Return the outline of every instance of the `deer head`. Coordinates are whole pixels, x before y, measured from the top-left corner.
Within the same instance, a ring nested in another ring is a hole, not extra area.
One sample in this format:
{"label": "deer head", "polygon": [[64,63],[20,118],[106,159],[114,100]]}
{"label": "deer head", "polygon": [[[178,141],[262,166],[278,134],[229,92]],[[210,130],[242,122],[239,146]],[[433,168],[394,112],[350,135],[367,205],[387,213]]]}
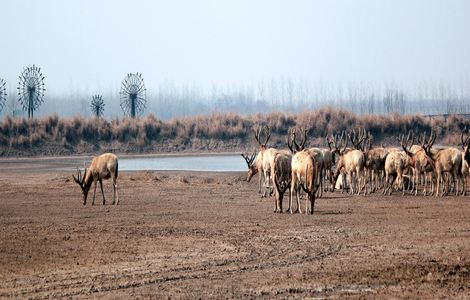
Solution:
{"label": "deer head", "polygon": [[328,138],[328,144],[333,153],[342,156],[346,150],[347,145],[348,141],[345,135],[345,131],[342,131],[341,135],[337,134],[330,140]]}
{"label": "deer head", "polygon": [[288,147],[293,154],[303,150],[305,147],[305,145],[307,137],[307,130],[305,129],[300,129],[300,132],[302,136],[301,139],[300,143],[301,144],[297,143],[296,133],[297,129],[290,129],[288,134],[287,141]]}
{"label": "deer head", "polygon": [[411,131],[410,130],[406,139],[404,135],[401,135],[398,139],[400,143],[400,144],[404,151],[408,156],[413,157],[413,153],[411,152],[411,148],[414,143],[414,140],[415,138]]}
{"label": "deer head", "polygon": [[426,133],[423,134],[421,142],[421,146],[424,150],[427,155],[430,156],[431,156],[431,152],[430,151],[435,141],[436,137],[436,135],[433,129],[431,129],[431,131],[430,135],[428,139],[426,137]]}
{"label": "deer head", "polygon": [[86,205],[87,196],[91,185],[86,182],[85,180],[87,172],[87,168],[85,168],[83,176],[82,176],[81,172],[77,167],[78,178],[73,175],[72,176],[75,182],[80,185],[81,188],[83,193],[83,205]]}
{"label": "deer head", "polygon": [[248,174],[247,181],[249,182],[254,175],[259,171],[254,163],[254,161],[256,157],[256,152],[253,152],[253,154],[246,154],[242,153],[241,155],[245,160],[248,166]]}

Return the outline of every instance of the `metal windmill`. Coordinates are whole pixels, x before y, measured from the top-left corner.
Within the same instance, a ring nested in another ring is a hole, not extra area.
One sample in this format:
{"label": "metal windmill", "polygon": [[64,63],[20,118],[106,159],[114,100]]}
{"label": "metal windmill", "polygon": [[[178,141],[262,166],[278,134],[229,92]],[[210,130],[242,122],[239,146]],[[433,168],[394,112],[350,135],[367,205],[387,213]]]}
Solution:
{"label": "metal windmill", "polygon": [[32,66],[25,67],[23,71],[19,77],[18,89],[19,101],[23,108],[23,110],[28,111],[28,118],[33,118],[33,112],[38,109],[40,105],[44,102],[44,77],[41,72],[40,68],[39,68],[34,65]]}
{"label": "metal windmill", "polygon": [[0,77],[0,112],[2,111],[5,106],[7,98],[6,87],[6,82],[2,79]]}
{"label": "metal windmill", "polygon": [[104,108],[105,104],[102,98],[102,95],[94,95],[92,98],[91,105],[91,109],[94,115],[99,118],[100,117],[102,117],[104,113]]}
{"label": "metal windmill", "polygon": [[124,112],[124,114],[128,115],[134,118],[138,115],[141,115],[146,107],[146,90],[143,79],[141,73],[129,73],[124,79],[121,86],[120,95],[121,101],[120,105]]}

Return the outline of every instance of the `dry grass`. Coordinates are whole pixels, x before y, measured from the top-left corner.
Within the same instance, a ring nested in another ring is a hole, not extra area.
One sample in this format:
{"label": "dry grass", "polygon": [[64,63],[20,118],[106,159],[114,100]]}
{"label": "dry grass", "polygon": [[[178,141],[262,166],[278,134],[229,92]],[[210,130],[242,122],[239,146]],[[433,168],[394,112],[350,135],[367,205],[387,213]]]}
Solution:
{"label": "dry grass", "polygon": [[124,118],[108,120],[100,118],[86,118],[79,116],[71,118],[61,118],[56,115],[30,120],[6,116],[0,124],[0,144],[4,150],[0,154],[13,156],[16,150],[21,150],[28,154],[29,149],[54,146],[67,148],[69,153],[79,153],[78,145],[89,144],[95,146],[92,151],[100,151],[106,148],[117,148],[124,152],[135,152],[197,150],[240,150],[254,145],[253,128],[265,124],[270,126],[272,130],[271,146],[285,147],[285,137],[289,128],[296,126],[308,129],[310,145],[324,145],[324,136],[356,127],[364,127],[372,132],[376,144],[411,130],[418,132],[429,131],[434,128],[438,135],[437,143],[455,145],[459,143],[459,132],[470,123],[464,116],[436,117],[431,118],[418,115],[358,115],[348,111],[328,108],[314,111],[307,111],[297,114],[276,112],[268,114],[259,114],[247,116],[231,113],[218,113],[175,119],[164,122],[158,119],[153,114],[137,119]]}

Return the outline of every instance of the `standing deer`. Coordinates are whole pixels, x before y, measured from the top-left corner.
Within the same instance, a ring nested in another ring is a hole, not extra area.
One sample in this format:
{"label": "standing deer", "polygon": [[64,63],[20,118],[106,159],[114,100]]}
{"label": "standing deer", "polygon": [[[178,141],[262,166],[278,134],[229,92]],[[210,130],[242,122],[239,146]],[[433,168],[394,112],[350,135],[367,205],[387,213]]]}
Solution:
{"label": "standing deer", "polygon": [[85,169],[83,177],[80,170],[78,170],[78,178],[73,175],[72,176],[75,182],[80,185],[83,193],[83,205],[86,205],[87,198],[88,192],[90,188],[92,183],[94,182],[94,189],[92,205],[94,205],[97,183],[99,181],[103,198],[103,205],[105,205],[105,198],[102,183],[102,179],[108,179],[112,177],[113,183],[113,204],[117,205],[119,201],[117,189],[118,165],[118,160],[117,156],[111,153],[106,153],[96,157],[94,157],[89,167]]}
{"label": "standing deer", "polygon": [[368,135],[369,149],[367,152],[366,157],[365,168],[368,173],[368,179],[370,183],[370,188],[373,193],[381,187],[381,182],[383,178],[385,162],[386,157],[390,151],[383,147],[376,147],[378,148],[373,147],[373,136],[369,131]]}
{"label": "standing deer", "polygon": [[383,193],[386,195],[391,195],[393,187],[393,183],[396,181],[397,186],[402,189],[402,196],[405,192],[405,188],[403,176],[404,170],[409,166],[410,160],[406,154],[402,151],[392,151],[386,156],[384,170],[385,168],[385,180]]}
{"label": "standing deer", "polygon": [[288,140],[288,147],[294,154],[292,158],[291,169],[291,187],[289,205],[290,214],[295,212],[292,210],[293,194],[296,190],[297,206],[297,210],[302,213],[300,206],[299,187],[301,187],[307,195],[306,204],[306,214],[314,214],[315,194],[319,186],[315,187],[315,162],[313,158],[304,148],[306,137],[306,130],[304,133],[304,138],[299,146],[296,142],[295,132],[293,130],[292,135],[293,142],[291,144]]}
{"label": "standing deer", "polygon": [[282,213],[282,205],[283,195],[288,188],[290,193],[291,179],[291,170],[292,154],[283,152],[280,152],[275,155],[274,161],[272,165],[271,176],[272,176],[275,189],[275,205],[274,212],[278,213]]}
{"label": "standing deer", "polygon": [[[434,173],[434,164],[433,162],[426,153],[423,148],[425,145],[423,140],[421,146],[413,145],[414,141],[414,137],[411,131],[410,131],[406,140],[401,135],[400,143],[404,151],[408,156],[410,160],[410,165],[413,169],[412,191],[416,196],[418,193],[418,186],[421,180],[421,174],[423,173],[430,172]],[[423,194],[426,195],[427,178],[428,177],[424,176],[424,183]]]}
{"label": "standing deer", "polygon": [[[452,181],[456,183],[455,191],[457,196],[461,192],[464,196],[466,192],[466,188],[464,185],[464,180],[462,174],[462,155],[461,151],[457,149],[452,147],[443,149],[437,152],[437,153],[430,150],[436,138],[434,131],[432,131],[428,140],[426,140],[425,134],[423,138],[423,145],[422,147],[430,159],[433,163],[436,174],[436,195],[438,197],[440,192],[442,197],[448,191],[443,187],[441,188],[441,184],[443,180],[445,172],[446,173],[450,174]],[[462,190],[463,191],[459,192],[458,184],[457,180],[461,182]]]}
{"label": "standing deer", "polygon": [[[361,149],[363,149],[361,145],[365,137],[365,134],[360,137],[361,138],[356,139],[352,137],[351,132],[348,135],[355,149],[350,150],[345,152],[344,150],[340,152],[339,148],[340,157],[336,166],[336,170],[333,177],[335,183],[341,172],[343,174],[342,179],[343,187],[343,191],[345,184],[344,172],[348,175],[350,182],[350,193],[352,194],[356,193],[359,195],[362,190],[365,186],[365,182],[363,174],[364,170],[365,162],[365,156]],[[344,145],[344,149],[346,149],[347,139],[345,139]],[[344,135],[344,132],[341,137],[341,142]]]}

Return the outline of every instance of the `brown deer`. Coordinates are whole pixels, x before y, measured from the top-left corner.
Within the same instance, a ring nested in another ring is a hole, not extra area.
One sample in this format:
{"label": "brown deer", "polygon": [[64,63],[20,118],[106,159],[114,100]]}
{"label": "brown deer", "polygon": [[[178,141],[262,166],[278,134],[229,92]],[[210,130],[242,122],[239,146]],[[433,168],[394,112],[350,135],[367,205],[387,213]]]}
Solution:
{"label": "brown deer", "polygon": [[384,189],[383,191],[384,195],[391,195],[393,187],[394,181],[402,190],[402,196],[405,192],[405,187],[403,175],[405,170],[410,164],[410,160],[408,156],[402,151],[391,151],[386,157],[384,166],[385,172],[385,178]]}
{"label": "brown deer", "polygon": [[[248,166],[248,172],[247,181],[249,182],[254,175],[259,174],[259,182],[258,193],[261,193],[262,186],[264,183],[265,188],[269,188],[266,185],[267,181],[265,177],[271,170],[264,171],[264,158],[267,150],[268,150],[266,146],[269,140],[271,134],[269,126],[264,126],[263,129],[265,133],[265,138],[264,142],[261,142],[260,137],[262,128],[260,127],[254,130],[255,139],[258,143],[260,147],[258,153],[254,153],[251,156],[247,154],[242,154],[242,156],[245,160]],[[265,190],[263,196],[264,198],[266,195],[266,190]],[[270,156],[270,150],[267,156]]]}
{"label": "brown deer", "polygon": [[[359,194],[365,186],[365,179],[363,175],[365,162],[365,156],[362,150],[358,149],[363,149],[361,145],[365,137],[365,134],[360,137],[359,139],[351,138],[351,133],[348,135],[355,149],[347,151],[340,152],[340,157],[336,166],[336,170],[333,176],[333,179],[335,183],[340,173],[344,175],[342,177],[343,189],[344,192],[345,180],[344,172],[348,175],[350,182],[350,193],[355,195],[355,193]],[[345,139],[344,145],[344,149],[346,149],[347,139]],[[344,136],[344,133],[341,135]]]}
{"label": "brown deer", "polygon": [[[430,159],[433,163],[436,174],[436,196],[439,196],[440,192],[442,197],[448,191],[443,187],[441,188],[441,184],[443,180],[445,173],[450,174],[452,181],[456,183],[455,191],[457,196],[459,193],[466,194],[466,188],[464,185],[464,180],[462,174],[462,155],[461,151],[455,148],[451,147],[443,149],[437,152],[430,151],[435,141],[436,135],[432,129],[429,139],[426,139],[424,134],[423,141],[423,145],[422,147]],[[457,180],[461,182],[462,187],[462,191],[459,192],[458,184]]]}
{"label": "brown deer", "polygon": [[283,195],[288,188],[290,193],[291,179],[291,170],[292,154],[283,152],[280,152],[275,155],[274,161],[272,165],[271,176],[272,176],[275,189],[275,203],[274,212],[278,213],[282,213],[282,205]]}
{"label": "brown deer", "polygon": [[[402,148],[409,158],[409,165],[413,168],[412,187],[412,191],[416,196],[418,193],[418,186],[421,181],[421,174],[428,172],[434,172],[434,163],[426,153],[423,148],[427,146],[424,143],[424,137],[420,146],[414,145],[414,134],[410,131],[406,139],[403,134],[399,139]],[[424,179],[425,179],[423,191],[424,195],[426,195],[427,178],[425,175]]]}
{"label": "brown deer", "polygon": [[89,167],[85,169],[83,177],[80,170],[78,170],[78,178],[73,175],[72,176],[75,182],[80,185],[83,193],[83,205],[87,205],[86,204],[88,193],[92,183],[94,182],[94,189],[92,205],[94,205],[97,183],[99,181],[103,198],[103,205],[105,205],[105,198],[102,184],[102,180],[112,178],[113,182],[113,204],[117,205],[119,201],[117,189],[118,165],[118,160],[117,156],[111,153],[106,153],[99,156],[94,157]]}
{"label": "brown deer", "polygon": [[318,188],[319,187],[315,187],[315,162],[312,156],[304,148],[306,137],[306,131],[304,131],[303,139],[300,145],[296,142],[295,131],[291,131],[293,133],[288,135],[292,137],[293,141],[291,144],[288,140],[288,147],[294,154],[292,158],[291,169],[291,184],[289,206],[290,213],[294,213],[292,204],[294,191],[296,191],[297,205],[297,212],[302,213],[300,206],[300,197],[299,193],[301,187],[307,195],[306,204],[306,214],[314,214],[315,194]]}
{"label": "brown deer", "polygon": [[367,153],[366,152],[366,157],[365,168],[368,173],[368,179],[370,183],[370,188],[373,193],[380,188],[385,170],[384,169],[386,156],[388,155],[389,151],[387,148],[381,147],[377,147],[377,148],[373,146],[373,138],[372,134],[368,131],[368,139],[369,149]]}

